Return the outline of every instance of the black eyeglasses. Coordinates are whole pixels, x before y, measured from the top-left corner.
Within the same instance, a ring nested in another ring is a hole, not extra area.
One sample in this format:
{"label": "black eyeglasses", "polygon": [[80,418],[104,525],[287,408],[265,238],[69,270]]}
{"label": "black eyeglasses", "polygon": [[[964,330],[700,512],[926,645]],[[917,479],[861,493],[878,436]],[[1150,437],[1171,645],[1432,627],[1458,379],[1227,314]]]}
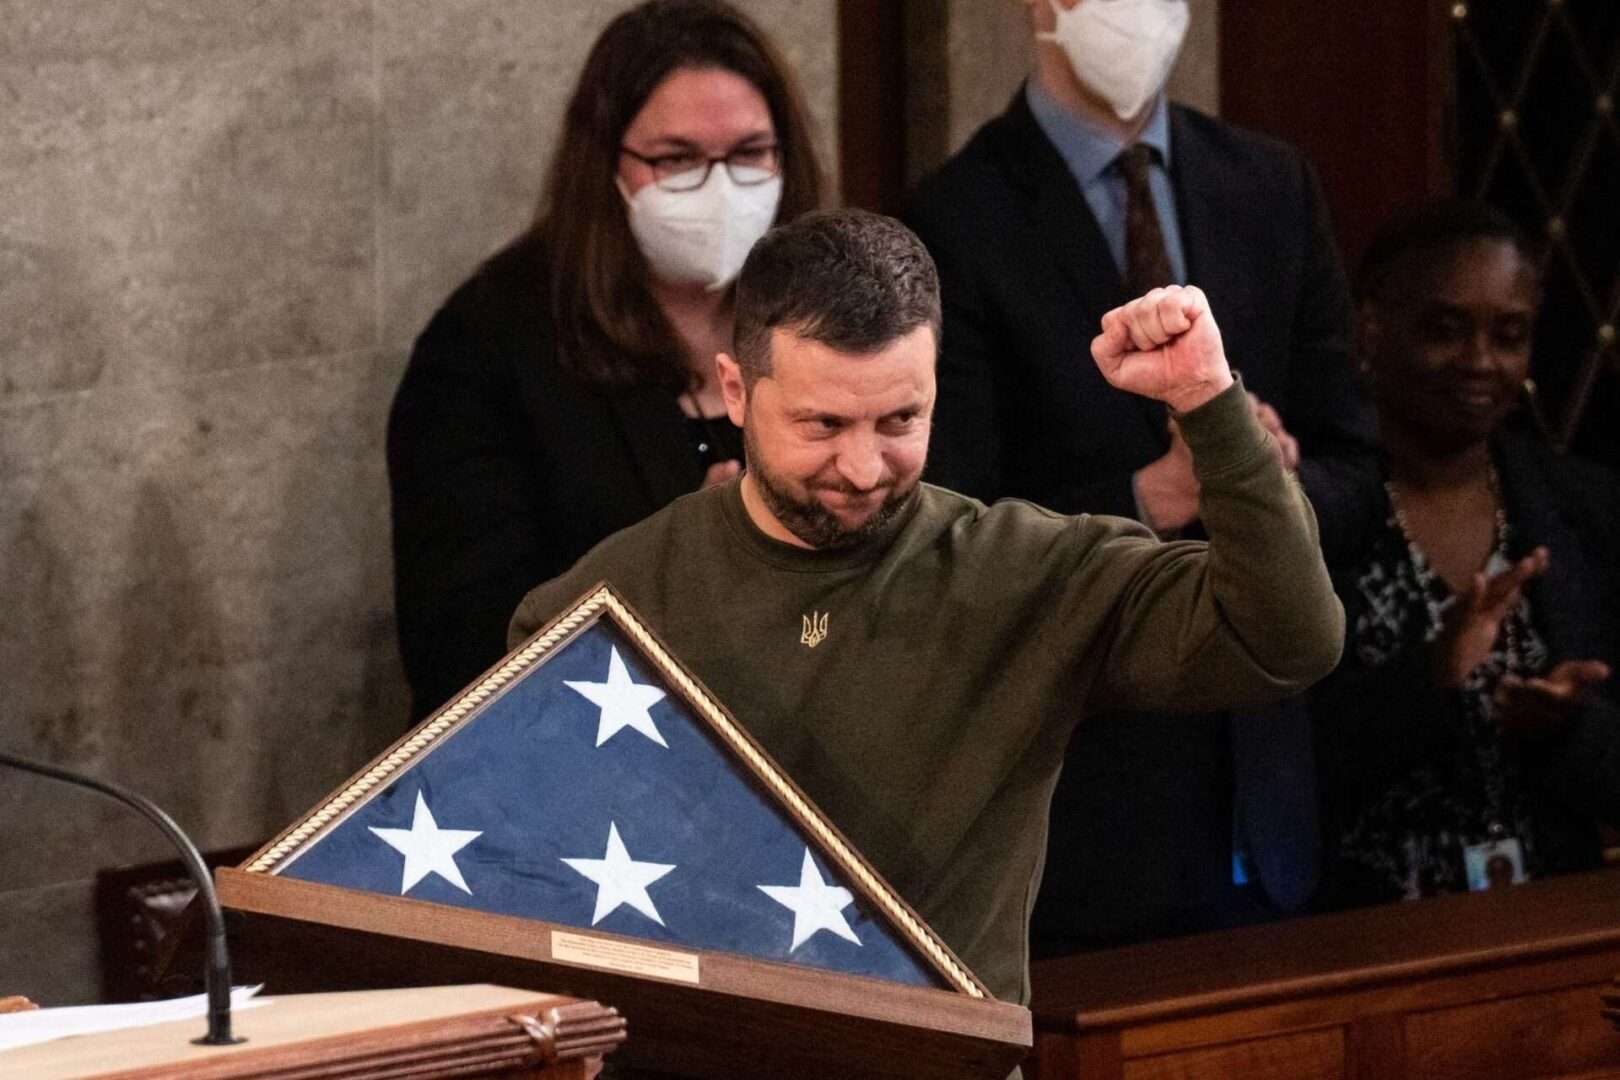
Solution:
{"label": "black eyeglasses", "polygon": [[731,180],[742,187],[763,183],[780,174],[780,150],[777,144],[756,144],[737,147],[724,155],[712,157],[695,151],[691,151],[652,156],[642,154],[624,145],[619,150],[653,169],[655,184],[661,189],[673,192],[691,191],[700,188],[707,182],[714,164],[722,162]]}

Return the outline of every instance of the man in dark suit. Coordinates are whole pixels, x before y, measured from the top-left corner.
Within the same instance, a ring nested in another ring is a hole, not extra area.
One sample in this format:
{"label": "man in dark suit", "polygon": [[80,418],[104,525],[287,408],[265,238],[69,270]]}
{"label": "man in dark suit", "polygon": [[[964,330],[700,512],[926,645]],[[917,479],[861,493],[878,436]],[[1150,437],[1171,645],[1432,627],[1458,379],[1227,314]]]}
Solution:
{"label": "man in dark suit", "polygon": [[[1162,87],[1186,26],[1185,0],[1031,0],[1037,68],[1009,106],[920,189],[906,218],[935,255],[943,283],[944,325],[929,479],[983,499],[1020,496],[1062,511],[1134,516],[1164,534],[1196,533],[1198,490],[1181,440],[1161,407],[1108,387],[1081,361],[1103,313],[1140,290],[1169,282],[1195,282],[1208,293],[1259,413],[1314,504],[1326,549],[1372,511],[1376,487],[1371,413],[1354,385],[1350,359],[1353,310],[1313,172],[1294,149],[1167,102]],[[1316,852],[1308,732],[1298,703],[1267,715],[1207,716],[1190,723],[1139,714],[1093,717],[1076,735],[1054,802],[1046,877],[1033,924],[1037,951],[1055,953],[1253,921],[1302,904],[1314,885]]]}

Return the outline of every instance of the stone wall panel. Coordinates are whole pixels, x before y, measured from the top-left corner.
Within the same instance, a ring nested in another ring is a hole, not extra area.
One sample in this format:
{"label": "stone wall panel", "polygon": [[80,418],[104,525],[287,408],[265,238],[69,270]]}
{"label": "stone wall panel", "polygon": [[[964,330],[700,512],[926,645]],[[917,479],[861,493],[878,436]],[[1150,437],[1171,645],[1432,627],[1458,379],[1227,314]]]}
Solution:
{"label": "stone wall panel", "polygon": [[[127,783],[152,796],[210,848],[252,842],[277,829],[403,728],[405,709],[392,634],[386,489],[381,448],[386,405],[399,369],[398,355],[363,354],[244,369],[165,387],[133,387],[58,398],[0,410],[0,501],[19,511],[0,520],[0,608],[13,614],[0,625],[0,678],[9,688],[7,746]],[[23,843],[0,846],[0,880],[16,889],[86,875],[99,866],[162,857],[164,842],[143,821],[51,784],[9,777],[0,786],[0,818],[34,822]]]}
{"label": "stone wall panel", "polygon": [[[96,985],[92,980],[97,965],[98,944],[90,929],[94,924],[94,882],[84,880],[58,883],[45,887],[0,891],[0,955],[0,973],[4,973],[6,995],[20,994],[42,1005],[58,1005],[88,998],[95,993]],[[64,997],[64,987],[83,980],[84,988],[72,987],[76,992]],[[63,980],[66,973],[73,982]]]}
{"label": "stone wall panel", "polygon": [[10,3],[0,15],[7,43],[0,60],[0,263],[0,397],[74,392],[106,383],[156,383],[228,367],[367,346],[374,342],[373,206],[375,107],[369,70],[371,9],[364,1],[228,3]]}

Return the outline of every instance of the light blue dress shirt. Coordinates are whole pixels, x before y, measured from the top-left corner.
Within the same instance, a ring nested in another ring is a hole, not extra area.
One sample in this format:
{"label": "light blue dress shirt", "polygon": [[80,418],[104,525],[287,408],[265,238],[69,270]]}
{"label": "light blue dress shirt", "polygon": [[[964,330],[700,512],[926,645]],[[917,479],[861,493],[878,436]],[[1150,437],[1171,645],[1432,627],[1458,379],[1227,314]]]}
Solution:
{"label": "light blue dress shirt", "polygon": [[[1059,103],[1032,78],[1025,82],[1026,101],[1039,127],[1053,144],[1075,178],[1107,242],[1115,264],[1123,277],[1125,271],[1127,190],[1125,178],[1115,159],[1128,145],[1106,129],[1078,115]],[[1156,150],[1156,157],[1149,171],[1149,185],[1175,283],[1186,284],[1186,267],[1173,189],[1168,172],[1171,163],[1167,98],[1160,93],[1148,123],[1138,140]]]}

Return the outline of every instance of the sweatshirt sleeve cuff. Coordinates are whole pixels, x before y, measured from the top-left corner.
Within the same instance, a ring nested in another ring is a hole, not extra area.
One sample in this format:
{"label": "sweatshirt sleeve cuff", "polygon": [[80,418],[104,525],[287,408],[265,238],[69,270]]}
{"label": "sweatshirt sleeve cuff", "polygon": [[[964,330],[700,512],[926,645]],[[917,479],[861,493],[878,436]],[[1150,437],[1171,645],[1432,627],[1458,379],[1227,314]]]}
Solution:
{"label": "sweatshirt sleeve cuff", "polygon": [[1241,376],[1235,376],[1233,384],[1213,398],[1189,412],[1174,414],[1192,454],[1195,472],[1202,477],[1244,464],[1254,457],[1267,452],[1268,435],[1253,414]]}

